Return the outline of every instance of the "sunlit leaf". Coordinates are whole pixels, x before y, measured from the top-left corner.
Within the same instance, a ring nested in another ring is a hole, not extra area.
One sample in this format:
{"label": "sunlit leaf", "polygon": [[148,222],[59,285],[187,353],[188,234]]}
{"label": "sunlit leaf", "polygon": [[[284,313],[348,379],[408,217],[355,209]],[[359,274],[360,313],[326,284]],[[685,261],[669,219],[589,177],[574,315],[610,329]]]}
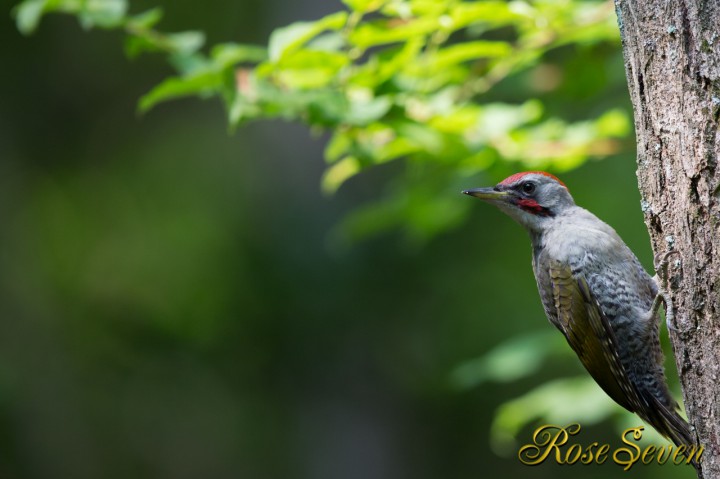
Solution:
{"label": "sunlit leaf", "polygon": [[355,11],[364,13],[373,11],[378,9],[384,4],[388,2],[388,0],[342,0],[348,7]]}
{"label": "sunlit leaf", "polygon": [[605,137],[605,136],[622,137],[627,135],[631,128],[631,124],[626,113],[617,109],[613,109],[600,116],[595,122],[595,126],[599,135]]}
{"label": "sunlit leaf", "polygon": [[275,76],[283,85],[293,89],[320,89],[334,81],[339,71],[349,63],[347,56],[339,53],[301,49],[283,58],[280,64],[280,69],[276,72]]}
{"label": "sunlit leaf", "polygon": [[474,41],[451,46],[442,49],[432,56],[428,61],[433,68],[440,69],[461,63],[482,58],[494,58],[506,56],[512,53],[512,46],[506,42],[494,41]]}
{"label": "sunlit leaf", "polygon": [[532,100],[521,105],[497,104],[488,104],[483,106],[477,127],[477,133],[478,137],[488,140],[492,140],[498,137],[505,135],[523,125],[541,118],[543,108],[542,104],[536,100]]}
{"label": "sunlit leaf", "polygon": [[142,35],[128,36],[125,41],[125,53],[129,59],[135,58],[145,52],[158,52],[163,50],[162,46],[157,42],[154,38]]}
{"label": "sunlit leaf", "polygon": [[351,33],[350,37],[350,41],[353,45],[364,48],[392,43],[404,42],[414,38],[428,35],[436,31],[439,27],[438,20],[430,18],[417,18],[406,22],[402,22],[396,25],[385,22],[366,23],[360,26]]}
{"label": "sunlit leaf", "polygon": [[502,25],[509,24],[527,14],[517,5],[523,2],[483,1],[477,1],[475,2],[463,2],[459,3],[451,10],[450,14],[455,28],[465,27],[476,23],[480,23],[489,27],[497,27]]}
{"label": "sunlit leaf", "polygon": [[271,35],[268,48],[270,61],[275,62],[280,60],[283,56],[291,53],[300,48],[307,42],[321,33],[327,30],[337,30],[343,27],[347,20],[347,12],[339,12],[327,16],[315,22],[298,22],[276,30]]}
{"label": "sunlit leaf", "polygon": [[311,50],[334,52],[340,52],[346,45],[345,36],[340,32],[334,31],[332,32],[328,32],[321,34],[307,42],[306,47]]}
{"label": "sunlit leaf", "polygon": [[348,153],[353,144],[353,138],[350,130],[346,128],[342,128],[335,131],[325,148],[324,156],[327,163],[332,163],[339,159],[343,156]]}
{"label": "sunlit leaf", "polygon": [[156,7],[139,14],[129,17],[127,22],[129,27],[138,30],[145,30],[153,28],[162,19],[163,13],[163,9],[159,7]]}
{"label": "sunlit leaf", "polygon": [[96,26],[103,28],[112,28],[122,25],[128,8],[127,0],[89,0],[82,2],[78,17],[85,28],[90,28]]}
{"label": "sunlit leaf", "polygon": [[432,154],[438,154],[442,151],[446,145],[445,138],[443,134],[421,123],[409,122],[403,122],[394,126],[400,137],[407,138],[413,144]]}
{"label": "sunlit leaf", "polygon": [[170,47],[175,53],[183,55],[189,55],[196,52],[204,45],[205,39],[205,33],[198,31],[186,31],[177,33],[169,34],[165,37],[165,41],[167,41]]}
{"label": "sunlit leaf", "polygon": [[262,115],[262,109],[256,102],[251,101],[239,94],[238,94],[230,105],[229,114],[229,119],[232,129],[243,121],[251,119]]}
{"label": "sunlit leaf", "polygon": [[408,41],[401,47],[384,50],[376,55],[371,56],[367,63],[357,68],[349,79],[349,83],[354,86],[361,86],[370,88],[374,88],[389,80],[401,70],[414,61],[422,50],[424,42],[421,38],[416,38]]}
{"label": "sunlit leaf", "polygon": [[322,182],[322,188],[325,193],[328,194],[334,193],[345,181],[360,171],[360,165],[357,159],[351,156],[348,156],[330,166],[323,175]]}
{"label": "sunlit leaf", "polygon": [[473,104],[453,108],[449,111],[445,112],[437,110],[429,121],[430,126],[435,129],[442,132],[463,135],[478,126],[482,113],[481,107]]}
{"label": "sunlit leaf", "polygon": [[35,31],[39,23],[45,8],[49,0],[26,0],[15,7],[14,12],[16,19],[16,25],[20,32],[27,35]]}
{"label": "sunlit leaf", "polygon": [[361,126],[369,124],[380,119],[386,115],[392,106],[392,100],[388,97],[382,97],[366,99],[351,98],[349,106],[349,110],[346,115],[345,119],[347,123],[352,125]]}
{"label": "sunlit leaf", "polygon": [[141,98],[138,107],[140,112],[146,112],[157,104],[167,100],[200,94],[205,94],[212,90],[221,86],[223,80],[216,72],[211,71],[187,77],[172,77],[165,80],[150,91]]}
{"label": "sunlit leaf", "polygon": [[259,47],[254,45],[250,45],[233,43],[225,43],[214,46],[210,55],[218,67],[224,68],[235,65],[242,62],[258,63],[267,59],[267,50],[263,47]]}

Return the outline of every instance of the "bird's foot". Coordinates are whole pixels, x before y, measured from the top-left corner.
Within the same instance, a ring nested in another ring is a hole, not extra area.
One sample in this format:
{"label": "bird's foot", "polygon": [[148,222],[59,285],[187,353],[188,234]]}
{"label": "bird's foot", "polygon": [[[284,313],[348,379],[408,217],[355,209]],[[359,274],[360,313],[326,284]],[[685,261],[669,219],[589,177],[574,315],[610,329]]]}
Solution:
{"label": "bird's foot", "polygon": [[650,313],[652,318],[657,317],[661,304],[664,304],[666,325],[668,329],[676,332],[680,331],[674,325],[674,308],[672,300],[669,294],[661,288],[659,288],[658,293],[655,297],[652,304]]}
{"label": "bird's foot", "polygon": [[675,254],[681,254],[676,250],[671,250],[664,253],[659,253],[655,255],[653,264],[655,272],[656,273],[654,278],[660,287],[660,280],[664,281],[667,279],[667,275],[670,262],[669,261],[669,257]]}
{"label": "bird's foot", "polygon": [[680,331],[674,325],[674,308],[672,300],[668,292],[664,289],[663,285],[667,280],[670,256],[680,253],[676,250],[670,250],[663,254],[657,254],[654,258],[654,267],[656,274],[653,278],[658,286],[658,293],[654,299],[651,309],[651,317],[656,317],[658,313],[661,304],[664,304],[666,324],[668,329],[675,332]]}

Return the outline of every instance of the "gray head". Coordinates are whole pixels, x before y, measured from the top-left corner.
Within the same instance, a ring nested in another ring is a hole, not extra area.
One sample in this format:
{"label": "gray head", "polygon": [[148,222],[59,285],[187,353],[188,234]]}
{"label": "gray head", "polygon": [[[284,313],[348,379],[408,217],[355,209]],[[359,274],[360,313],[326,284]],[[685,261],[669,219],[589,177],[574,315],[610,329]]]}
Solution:
{"label": "gray head", "polygon": [[480,188],[462,191],[463,193],[476,197],[494,205],[507,214],[531,232],[540,233],[550,224],[553,218],[564,213],[575,205],[574,201],[567,188],[559,179],[549,173],[538,171],[516,173],[491,188]]}

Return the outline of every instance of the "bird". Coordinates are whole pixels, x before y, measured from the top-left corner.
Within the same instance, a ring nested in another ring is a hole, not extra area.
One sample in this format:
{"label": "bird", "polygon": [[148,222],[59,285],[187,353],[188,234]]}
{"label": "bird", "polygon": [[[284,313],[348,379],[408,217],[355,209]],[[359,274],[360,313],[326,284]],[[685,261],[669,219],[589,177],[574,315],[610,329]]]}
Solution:
{"label": "bird", "polygon": [[493,187],[469,189],[462,192],[495,206],[522,226],[529,234],[532,247],[532,266],[544,311],[549,320],[564,336],[584,367],[602,389],[618,404],[637,415],[678,446],[688,447],[695,444],[689,423],[678,413],[679,407],[670,393],[664,371],[664,357],[659,340],[660,306],[664,302],[668,324],[672,314],[672,303],[659,285],[660,281],[647,273],[637,258],[612,227],[584,208],[577,206],[566,185],[552,174],[541,171],[527,171],[512,175]]}

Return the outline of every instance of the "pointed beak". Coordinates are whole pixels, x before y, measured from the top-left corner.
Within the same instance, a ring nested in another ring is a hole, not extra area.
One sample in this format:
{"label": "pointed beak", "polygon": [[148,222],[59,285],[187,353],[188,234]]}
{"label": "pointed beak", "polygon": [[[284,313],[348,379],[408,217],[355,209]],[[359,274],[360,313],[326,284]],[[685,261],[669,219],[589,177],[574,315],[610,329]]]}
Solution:
{"label": "pointed beak", "polygon": [[510,193],[503,191],[498,191],[491,187],[486,188],[478,188],[461,191],[463,192],[461,193],[471,196],[475,197],[484,201],[490,202],[494,202],[505,201],[510,195]]}

